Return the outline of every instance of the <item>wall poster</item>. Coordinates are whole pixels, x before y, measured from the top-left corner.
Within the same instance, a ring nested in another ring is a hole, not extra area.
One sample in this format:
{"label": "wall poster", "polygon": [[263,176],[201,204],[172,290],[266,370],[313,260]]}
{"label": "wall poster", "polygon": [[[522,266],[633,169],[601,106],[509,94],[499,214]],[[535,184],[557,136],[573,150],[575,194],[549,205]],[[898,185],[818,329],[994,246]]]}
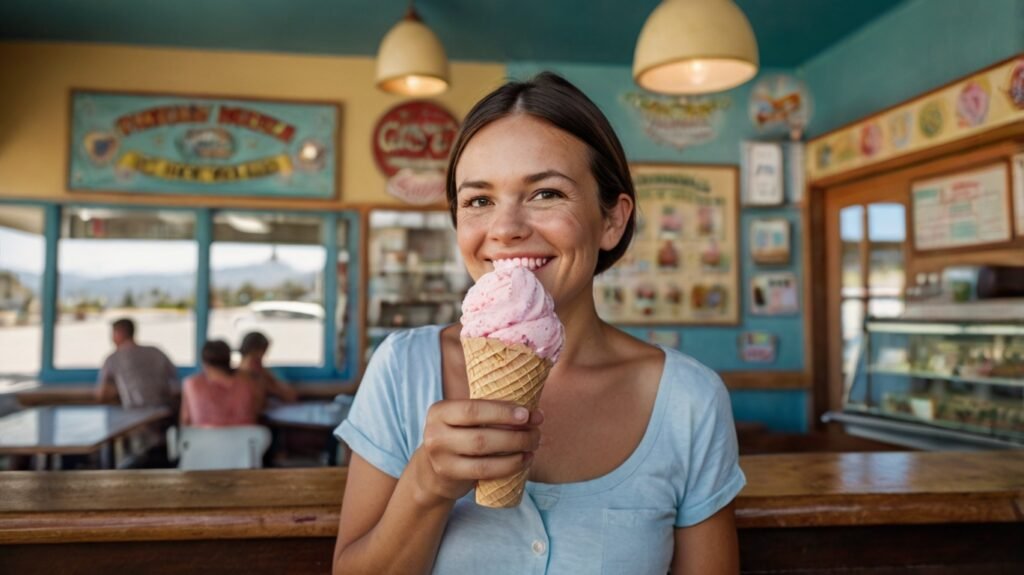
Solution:
{"label": "wall poster", "polygon": [[337,156],[341,106],[335,103],[286,101],[182,95],[73,90],[70,96],[70,126],[68,190],[81,191],[306,198],[329,199],[337,196]]}
{"label": "wall poster", "polygon": [[750,282],[750,312],[756,315],[782,315],[795,314],[799,312],[798,284],[796,276],[791,272],[755,274]]}
{"label": "wall poster", "polygon": [[1011,223],[1009,205],[1009,173],[1007,163],[996,164],[958,174],[914,182],[912,188],[913,229],[915,248],[919,251],[954,248],[1002,242],[1011,239]]}
{"label": "wall poster", "polygon": [[652,164],[633,164],[631,168],[637,195],[637,228],[630,249],[616,265],[595,280],[595,298],[600,316],[610,322],[626,324],[699,324],[734,325],[739,322],[738,170],[735,166]]}
{"label": "wall poster", "polygon": [[758,264],[789,264],[791,250],[790,245],[790,222],[783,218],[763,218],[751,220],[749,235],[751,259]]}

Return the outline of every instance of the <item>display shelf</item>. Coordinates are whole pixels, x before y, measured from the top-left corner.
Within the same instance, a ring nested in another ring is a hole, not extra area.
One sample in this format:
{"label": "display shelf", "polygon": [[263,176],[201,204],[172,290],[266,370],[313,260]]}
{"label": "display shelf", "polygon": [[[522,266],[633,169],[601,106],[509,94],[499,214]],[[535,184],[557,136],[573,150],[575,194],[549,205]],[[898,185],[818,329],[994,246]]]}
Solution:
{"label": "display shelf", "polygon": [[868,366],[868,372],[875,374],[903,376],[925,379],[945,380],[947,381],[965,383],[975,383],[983,385],[1009,386],[1024,387],[1024,379],[999,378],[983,377],[970,377],[954,375],[950,375],[906,369],[892,368],[877,366]]}
{"label": "display shelf", "polygon": [[821,419],[826,423],[834,422],[843,424],[846,432],[859,437],[900,445],[911,448],[932,451],[1014,449],[1021,449],[1021,444],[996,437],[969,432],[957,429],[921,423],[916,421],[891,418],[864,411],[859,413],[851,411],[827,412]]}

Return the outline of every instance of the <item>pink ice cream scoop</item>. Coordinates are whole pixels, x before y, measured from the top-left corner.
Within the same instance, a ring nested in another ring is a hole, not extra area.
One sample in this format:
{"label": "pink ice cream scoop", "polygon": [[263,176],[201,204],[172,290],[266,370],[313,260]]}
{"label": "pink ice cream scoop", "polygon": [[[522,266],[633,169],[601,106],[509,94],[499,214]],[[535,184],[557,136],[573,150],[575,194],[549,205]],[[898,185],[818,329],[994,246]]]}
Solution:
{"label": "pink ice cream scoop", "polygon": [[556,362],[564,342],[564,329],[554,310],[553,300],[533,273],[523,266],[501,265],[491,272],[484,274],[468,292],[462,303],[462,338],[484,337],[498,340],[508,345],[520,344],[528,346],[540,357]]}

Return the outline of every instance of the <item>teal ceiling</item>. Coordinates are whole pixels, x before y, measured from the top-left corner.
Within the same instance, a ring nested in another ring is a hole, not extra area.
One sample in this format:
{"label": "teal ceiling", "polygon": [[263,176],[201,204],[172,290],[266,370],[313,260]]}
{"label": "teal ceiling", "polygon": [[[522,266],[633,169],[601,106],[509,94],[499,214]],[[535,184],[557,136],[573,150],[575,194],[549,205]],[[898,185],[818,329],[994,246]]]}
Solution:
{"label": "teal ceiling", "polygon": [[[165,46],[326,54],[373,55],[383,34],[405,13],[405,0],[0,0],[0,40],[78,41]],[[502,62],[513,60],[578,62],[630,64],[635,42],[646,17],[659,0],[419,0],[416,5],[421,15],[440,37],[451,59]],[[763,67],[795,67],[905,0],[736,0],[751,21],[760,46]]]}

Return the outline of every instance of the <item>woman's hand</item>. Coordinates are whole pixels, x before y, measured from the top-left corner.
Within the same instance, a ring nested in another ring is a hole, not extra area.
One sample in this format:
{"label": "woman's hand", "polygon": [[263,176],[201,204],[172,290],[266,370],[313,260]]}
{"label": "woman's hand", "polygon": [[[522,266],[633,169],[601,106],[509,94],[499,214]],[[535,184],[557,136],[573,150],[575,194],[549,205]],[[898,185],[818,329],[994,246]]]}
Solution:
{"label": "woman's hand", "polygon": [[539,426],[543,421],[543,414],[538,410],[531,411],[510,402],[474,399],[461,400],[443,400],[429,407],[425,426],[423,443],[414,456],[417,461],[417,497],[421,504],[429,505],[457,500],[473,489],[477,481],[510,476],[528,467],[539,444],[541,435]]}

